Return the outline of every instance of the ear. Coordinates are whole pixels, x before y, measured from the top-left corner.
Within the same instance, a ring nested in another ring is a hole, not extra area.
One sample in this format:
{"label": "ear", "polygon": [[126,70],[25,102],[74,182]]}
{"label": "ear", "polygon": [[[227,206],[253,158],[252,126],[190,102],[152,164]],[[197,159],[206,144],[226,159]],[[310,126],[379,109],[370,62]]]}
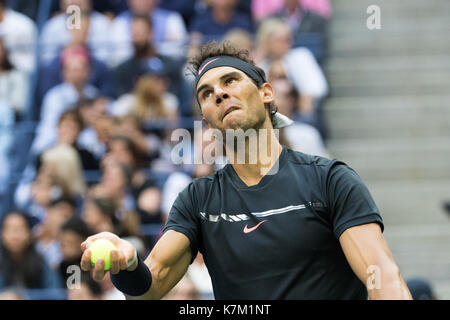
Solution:
{"label": "ear", "polygon": [[261,86],[260,91],[262,94],[262,96],[264,103],[271,103],[274,99],[274,92],[273,88],[270,83],[266,82]]}

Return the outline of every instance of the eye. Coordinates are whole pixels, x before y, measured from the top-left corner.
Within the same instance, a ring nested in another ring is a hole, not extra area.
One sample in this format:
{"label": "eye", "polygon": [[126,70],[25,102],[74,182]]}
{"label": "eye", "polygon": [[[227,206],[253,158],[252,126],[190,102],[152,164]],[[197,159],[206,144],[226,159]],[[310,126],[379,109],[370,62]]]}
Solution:
{"label": "eye", "polygon": [[204,90],[204,92],[202,94],[202,98],[205,99],[209,98],[211,96],[212,92],[212,90]]}
{"label": "eye", "polygon": [[226,84],[230,84],[236,81],[236,78],[235,77],[232,77],[228,78],[225,82]]}

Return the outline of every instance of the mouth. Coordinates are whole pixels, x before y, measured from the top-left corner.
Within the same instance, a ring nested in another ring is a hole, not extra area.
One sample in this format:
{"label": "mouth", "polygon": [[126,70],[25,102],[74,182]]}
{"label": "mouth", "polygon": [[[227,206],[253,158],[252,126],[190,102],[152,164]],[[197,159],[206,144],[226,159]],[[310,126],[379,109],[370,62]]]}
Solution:
{"label": "mouth", "polygon": [[222,118],[222,120],[230,113],[235,110],[236,110],[240,109],[236,106],[231,106],[226,109]]}

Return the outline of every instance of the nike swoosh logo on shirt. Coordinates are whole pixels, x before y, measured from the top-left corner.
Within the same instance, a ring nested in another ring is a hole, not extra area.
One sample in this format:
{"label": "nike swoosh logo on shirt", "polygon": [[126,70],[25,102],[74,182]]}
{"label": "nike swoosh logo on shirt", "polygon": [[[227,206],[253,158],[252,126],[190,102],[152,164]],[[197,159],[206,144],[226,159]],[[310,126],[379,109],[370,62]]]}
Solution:
{"label": "nike swoosh logo on shirt", "polygon": [[254,231],[255,230],[263,223],[267,221],[268,220],[264,220],[258,223],[258,224],[251,228],[248,228],[248,225],[245,225],[243,232],[246,234],[247,234]]}
{"label": "nike swoosh logo on shirt", "polygon": [[206,63],[198,72],[198,74],[201,74],[202,72],[206,67],[206,66],[215,61],[219,59],[220,58],[216,58]]}

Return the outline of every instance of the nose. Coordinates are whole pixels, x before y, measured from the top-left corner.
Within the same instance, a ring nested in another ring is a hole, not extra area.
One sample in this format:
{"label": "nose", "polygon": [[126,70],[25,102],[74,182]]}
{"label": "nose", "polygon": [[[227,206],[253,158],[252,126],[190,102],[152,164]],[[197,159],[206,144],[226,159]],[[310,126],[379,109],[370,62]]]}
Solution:
{"label": "nose", "polygon": [[228,93],[221,88],[216,88],[215,92],[216,98],[216,104],[218,105],[224,100],[229,98],[230,97]]}

